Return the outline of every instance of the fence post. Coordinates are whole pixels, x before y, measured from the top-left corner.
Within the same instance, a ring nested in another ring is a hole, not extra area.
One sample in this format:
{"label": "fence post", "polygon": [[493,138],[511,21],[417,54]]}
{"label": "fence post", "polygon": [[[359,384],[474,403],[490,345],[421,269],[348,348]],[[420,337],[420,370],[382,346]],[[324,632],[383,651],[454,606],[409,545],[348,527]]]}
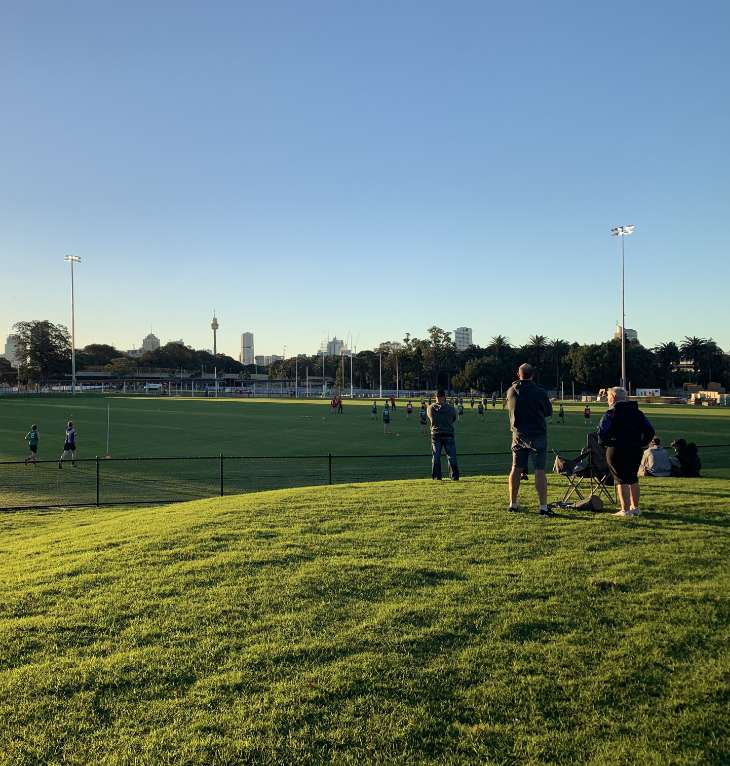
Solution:
{"label": "fence post", "polygon": [[219,457],[220,473],[219,471],[220,481],[220,496],[222,497],[224,494],[224,481],[223,462],[224,458],[222,453],[220,453]]}
{"label": "fence post", "polygon": [[96,457],[96,506],[98,507],[100,504],[100,460],[98,454]]}
{"label": "fence post", "polygon": [[328,452],[328,457],[329,479],[329,483],[331,486],[332,482],[332,454]]}

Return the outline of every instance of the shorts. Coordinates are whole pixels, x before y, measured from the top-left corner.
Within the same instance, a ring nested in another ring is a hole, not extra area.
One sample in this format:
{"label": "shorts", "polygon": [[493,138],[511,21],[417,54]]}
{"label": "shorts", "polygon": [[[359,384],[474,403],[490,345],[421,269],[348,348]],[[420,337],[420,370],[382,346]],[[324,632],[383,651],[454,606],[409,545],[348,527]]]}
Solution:
{"label": "shorts", "polygon": [[638,483],[638,470],[642,460],[643,452],[642,446],[636,447],[608,447],[606,450],[606,460],[610,471],[616,484],[625,484],[629,485]]}
{"label": "shorts", "polygon": [[37,453],[38,447],[36,444],[30,444],[29,447],[30,452],[35,453]]}
{"label": "shorts", "polygon": [[512,448],[513,458],[513,466],[520,469],[528,469],[529,458],[532,454],[533,460],[534,470],[545,470],[547,453],[547,435],[531,436],[513,434]]}
{"label": "shorts", "polygon": [[71,442],[66,442],[64,445],[63,450],[64,452],[68,451],[72,452],[76,451],[75,443]]}

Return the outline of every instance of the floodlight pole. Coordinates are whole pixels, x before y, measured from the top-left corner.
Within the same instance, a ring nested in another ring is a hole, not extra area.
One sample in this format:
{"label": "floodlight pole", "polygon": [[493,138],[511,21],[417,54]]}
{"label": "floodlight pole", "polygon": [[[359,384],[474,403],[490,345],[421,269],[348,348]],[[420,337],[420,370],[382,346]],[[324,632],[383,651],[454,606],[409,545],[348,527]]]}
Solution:
{"label": "floodlight pole", "polygon": [[379,355],[379,398],[383,399],[382,398],[383,395],[382,390],[382,351]]}
{"label": "floodlight pole", "polygon": [[611,230],[611,234],[619,238],[621,245],[621,350],[621,387],[626,389],[626,366],[625,343],[625,266],[624,243],[624,238],[632,234],[635,229],[635,225],[625,225],[615,227]]}
{"label": "floodlight pole", "polygon": [[72,364],[72,378],[71,391],[74,396],[76,392],[76,376],[75,353],[75,312],[74,289],[74,263],[80,262],[81,257],[72,255],[65,255],[64,260],[70,264],[71,270],[71,322]]}
{"label": "floodlight pole", "polygon": [[350,389],[351,399],[355,398],[354,397],[353,380],[353,352],[351,348],[350,350],[350,372],[351,384]]}

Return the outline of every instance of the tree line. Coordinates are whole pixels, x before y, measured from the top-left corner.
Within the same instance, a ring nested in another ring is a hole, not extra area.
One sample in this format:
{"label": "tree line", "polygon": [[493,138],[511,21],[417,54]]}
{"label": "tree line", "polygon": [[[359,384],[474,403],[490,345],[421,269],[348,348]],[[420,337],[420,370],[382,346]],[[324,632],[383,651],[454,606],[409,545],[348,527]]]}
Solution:
{"label": "tree line", "polygon": [[[420,338],[407,334],[402,340],[381,343],[377,348],[340,356],[302,355],[273,363],[267,370],[271,380],[305,380],[308,369],[310,376],[334,378],[338,387],[349,388],[351,372],[355,388],[378,389],[381,383],[386,389],[425,390],[441,387],[462,391],[474,390],[488,392],[504,390],[513,381],[517,365],[527,361],[536,367],[539,383],[549,388],[592,392],[617,382],[620,368],[620,341],[614,340],[593,344],[582,344],[536,334],[525,345],[513,345],[505,335],[495,335],[487,346],[471,346],[464,350],[457,350],[449,332],[435,326],[428,329],[426,337]],[[669,341],[648,349],[637,342],[626,342],[627,377],[633,388],[675,389],[688,381],[704,386],[715,380],[730,390],[730,359],[712,339],[687,336],[681,342]],[[263,368],[243,364],[228,356],[190,348],[178,343],[169,343],[134,359],[108,344],[90,344],[76,352],[77,371],[88,369],[105,370],[120,378],[148,370],[183,370],[188,373],[210,373],[215,366],[219,374],[236,374],[242,382]],[[4,360],[0,360],[0,379],[10,382],[18,378],[25,383],[46,383],[63,379],[71,370],[71,343],[67,327],[44,320],[18,323],[14,329],[19,338],[20,369],[16,371]]]}

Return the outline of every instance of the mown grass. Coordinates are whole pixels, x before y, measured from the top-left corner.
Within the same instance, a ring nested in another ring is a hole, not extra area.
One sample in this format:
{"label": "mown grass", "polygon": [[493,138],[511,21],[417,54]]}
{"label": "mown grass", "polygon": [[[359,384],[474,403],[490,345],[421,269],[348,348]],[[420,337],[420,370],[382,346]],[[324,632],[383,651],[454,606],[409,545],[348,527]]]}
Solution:
{"label": "mown grass", "polygon": [[[0,519],[0,764],[472,763],[723,764],[730,760],[730,482],[706,479],[644,482],[646,516],[629,521],[571,512],[555,519],[505,513],[503,481],[474,478],[458,483],[417,481],[288,490],[154,508],[7,514]],[[524,501],[534,507],[534,493],[526,491]]]}

